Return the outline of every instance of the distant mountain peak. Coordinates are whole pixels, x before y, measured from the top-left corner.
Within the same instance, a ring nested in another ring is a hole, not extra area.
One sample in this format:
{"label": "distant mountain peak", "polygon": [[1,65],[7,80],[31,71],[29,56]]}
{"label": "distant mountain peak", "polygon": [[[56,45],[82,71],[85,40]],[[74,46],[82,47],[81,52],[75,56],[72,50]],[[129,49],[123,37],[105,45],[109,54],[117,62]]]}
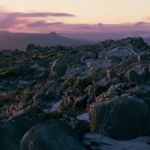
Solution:
{"label": "distant mountain peak", "polygon": [[6,31],[0,31],[0,34],[10,34],[12,32]]}
{"label": "distant mountain peak", "polygon": [[61,36],[55,32],[50,32],[49,35],[54,36]]}
{"label": "distant mountain peak", "polygon": [[0,31],[0,49],[25,49],[28,44],[33,44],[43,46],[54,46],[58,45],[67,46],[78,46],[83,45],[89,43],[88,41],[74,39],[66,37],[63,36],[58,34],[55,32],[51,32],[47,34],[45,33],[38,34],[32,33],[9,33],[9,31],[6,35],[4,31],[3,35]]}

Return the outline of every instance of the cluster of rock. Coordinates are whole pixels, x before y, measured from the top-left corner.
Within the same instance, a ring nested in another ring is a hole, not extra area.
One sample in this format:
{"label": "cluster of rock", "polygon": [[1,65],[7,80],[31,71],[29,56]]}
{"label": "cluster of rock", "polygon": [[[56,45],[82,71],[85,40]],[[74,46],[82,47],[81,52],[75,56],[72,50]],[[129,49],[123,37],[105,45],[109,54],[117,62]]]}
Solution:
{"label": "cluster of rock", "polygon": [[[0,147],[4,150],[64,150],[89,149],[93,150],[97,149],[108,150],[112,149],[119,150],[128,149],[133,146],[136,150],[136,144],[139,144],[139,148],[143,146],[146,150],[150,148],[150,117],[150,47],[140,38],[128,38],[126,39],[114,41],[110,40],[93,45],[84,46],[73,48],[58,46],[45,49],[40,47],[40,50],[32,49],[25,51],[0,51],[0,135]],[[120,142],[111,138],[122,140],[131,140],[127,142],[125,141]],[[141,137],[148,136],[134,140],[133,138]]]}

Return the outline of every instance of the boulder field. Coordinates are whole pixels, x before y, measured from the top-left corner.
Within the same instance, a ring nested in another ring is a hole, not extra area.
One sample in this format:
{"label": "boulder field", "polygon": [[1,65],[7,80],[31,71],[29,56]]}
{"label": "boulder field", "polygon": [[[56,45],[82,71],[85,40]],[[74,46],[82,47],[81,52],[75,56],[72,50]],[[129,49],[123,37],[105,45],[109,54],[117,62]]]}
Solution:
{"label": "boulder field", "polygon": [[119,40],[109,40],[95,44],[76,47],[66,47],[60,46],[46,47],[34,46],[34,49],[31,47],[25,51],[17,50],[13,51],[7,50],[0,51],[0,141],[0,149],[5,150],[127,150],[146,150],[150,149],[150,47],[144,42],[142,38],[128,38]]}

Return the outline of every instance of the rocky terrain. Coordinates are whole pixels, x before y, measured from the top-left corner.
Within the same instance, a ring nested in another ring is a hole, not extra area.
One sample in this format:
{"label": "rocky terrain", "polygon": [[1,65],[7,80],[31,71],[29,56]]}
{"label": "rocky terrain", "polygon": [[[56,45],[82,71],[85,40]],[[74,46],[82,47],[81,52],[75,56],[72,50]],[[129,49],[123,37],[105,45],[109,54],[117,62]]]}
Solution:
{"label": "rocky terrain", "polygon": [[5,150],[150,150],[150,47],[140,38],[127,38],[118,41],[109,40],[96,44],[73,48],[60,46],[46,47],[42,47],[33,45],[29,45],[26,51],[5,51],[0,51],[0,141],[0,149]]}

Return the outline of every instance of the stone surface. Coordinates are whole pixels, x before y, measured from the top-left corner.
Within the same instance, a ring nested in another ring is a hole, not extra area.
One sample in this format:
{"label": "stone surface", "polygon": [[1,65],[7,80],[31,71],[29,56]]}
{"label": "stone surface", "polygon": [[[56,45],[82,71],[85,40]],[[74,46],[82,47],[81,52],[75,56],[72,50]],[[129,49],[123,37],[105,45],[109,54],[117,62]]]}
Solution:
{"label": "stone surface", "polygon": [[149,107],[143,100],[136,97],[130,96],[121,96],[123,97],[114,98],[113,100],[101,102],[94,104],[91,106],[90,115],[91,127],[93,130],[98,132],[104,135],[119,139],[128,139],[133,138],[138,136],[149,135],[150,131],[150,127],[149,126],[150,122],[150,118],[149,116],[150,114]]}
{"label": "stone surface", "polygon": [[77,136],[71,128],[65,123],[61,121],[55,121],[53,122],[49,122],[41,124],[38,125],[34,127],[25,134],[21,142],[20,149],[21,150],[78,150],[86,150],[80,142]]}
{"label": "stone surface", "polygon": [[17,116],[6,121],[1,122],[0,125],[0,136],[1,134],[0,141],[0,149],[5,150],[19,150],[20,145],[20,141],[23,136],[31,127],[40,122],[40,120],[38,116],[34,113],[35,112],[29,111],[25,113]]}
{"label": "stone surface", "polygon": [[150,143],[150,137],[140,137],[127,141],[122,141],[113,139],[103,136],[95,134],[91,134],[89,133],[85,135],[83,141],[87,147],[91,150],[96,150],[94,149],[99,150],[149,150],[150,148],[149,141]]}

